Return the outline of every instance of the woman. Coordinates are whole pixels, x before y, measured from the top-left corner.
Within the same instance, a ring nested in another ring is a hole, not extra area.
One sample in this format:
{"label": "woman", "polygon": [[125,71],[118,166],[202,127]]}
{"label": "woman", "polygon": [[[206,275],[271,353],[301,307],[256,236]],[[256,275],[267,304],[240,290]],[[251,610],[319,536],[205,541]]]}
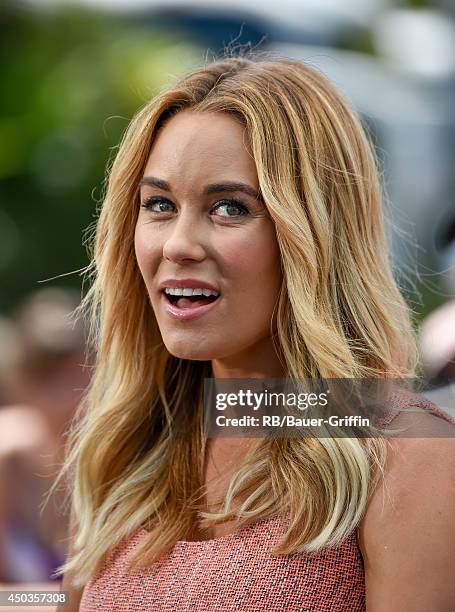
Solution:
{"label": "woman", "polygon": [[[377,172],[370,146],[353,111],[325,78],[299,61],[255,57],[222,59],[192,73],[148,104],[131,122],[111,170],[106,197],[98,222],[93,266],[94,282],[85,302],[91,306],[98,351],[95,373],[76,428],[65,468],[74,478],[72,549],[65,567],[64,588],[71,588],[73,609],[90,610],[292,610],[444,611],[455,608],[453,543],[455,538],[454,426],[432,405],[411,393],[393,405],[394,423],[406,426],[417,439],[352,438],[206,439],[202,424],[202,384],[204,378],[408,378],[416,371],[416,347],[408,311],[393,278],[388,260]],[[400,408],[425,408],[411,421]]]}

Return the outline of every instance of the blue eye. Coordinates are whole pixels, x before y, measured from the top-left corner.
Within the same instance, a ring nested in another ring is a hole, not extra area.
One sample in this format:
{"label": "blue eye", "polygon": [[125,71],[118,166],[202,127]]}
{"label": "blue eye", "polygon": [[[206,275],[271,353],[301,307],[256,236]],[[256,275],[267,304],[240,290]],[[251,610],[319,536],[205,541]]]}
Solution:
{"label": "blue eye", "polygon": [[219,210],[225,208],[226,211],[230,211],[235,210],[234,214],[223,214],[218,216],[227,217],[235,217],[248,215],[249,211],[245,205],[238,201],[234,199],[230,199],[228,200],[224,200],[220,202],[215,206],[213,210]]}
{"label": "blue eye", "polygon": [[[163,198],[158,197],[146,198],[142,204],[142,207],[153,212],[163,213],[170,212],[173,206],[170,202]],[[154,208],[157,204],[158,208]]]}

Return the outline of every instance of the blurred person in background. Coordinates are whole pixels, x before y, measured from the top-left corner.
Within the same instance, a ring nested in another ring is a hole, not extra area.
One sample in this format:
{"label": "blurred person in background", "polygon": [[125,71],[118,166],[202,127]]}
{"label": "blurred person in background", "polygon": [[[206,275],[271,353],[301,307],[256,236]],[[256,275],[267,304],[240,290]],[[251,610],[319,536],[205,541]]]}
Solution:
{"label": "blurred person in background", "polygon": [[443,279],[443,287],[446,291],[449,298],[444,304],[434,310],[424,319],[420,329],[420,346],[424,371],[426,378],[428,391],[424,392],[426,397],[448,411],[455,416],[455,213],[447,227],[439,249],[440,274]]}
{"label": "blurred person in background", "polygon": [[3,386],[9,390],[4,396],[4,404],[0,411],[0,582],[33,582],[50,580],[52,572],[64,559],[67,521],[62,498],[58,490],[43,508],[43,502],[63,458],[64,434],[74,413],[75,408],[88,382],[88,369],[83,367],[85,359],[85,337],[82,325],[71,321],[70,315],[79,302],[77,292],[55,288],[46,288],[29,295],[18,308],[7,334],[6,326],[0,327],[1,338],[9,337],[10,341],[3,344],[1,353],[2,367],[2,378],[8,377]]}
{"label": "blurred person in background", "polygon": [[7,504],[3,501],[9,498],[8,479],[3,477],[7,468],[13,448],[10,442],[14,435],[9,426],[11,422],[11,414],[14,420],[15,410],[8,407],[15,403],[17,388],[17,375],[21,352],[21,346],[17,327],[14,322],[5,316],[0,316],[0,323],[0,584],[9,576],[8,561],[3,543],[8,525]]}
{"label": "blurred person in background", "polygon": [[0,408],[4,406],[15,402],[15,397],[17,396],[19,383],[18,380],[18,368],[22,354],[20,336],[17,326],[14,321],[5,316],[0,316]]}

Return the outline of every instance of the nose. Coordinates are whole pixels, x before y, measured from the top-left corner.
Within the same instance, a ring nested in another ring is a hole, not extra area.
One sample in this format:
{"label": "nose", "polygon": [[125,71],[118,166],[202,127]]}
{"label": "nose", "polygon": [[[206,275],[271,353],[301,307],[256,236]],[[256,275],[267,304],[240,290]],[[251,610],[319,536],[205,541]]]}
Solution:
{"label": "nose", "polygon": [[202,261],[206,256],[206,251],[203,242],[203,238],[202,229],[197,222],[191,215],[181,212],[169,226],[168,230],[163,230],[165,234],[163,245],[163,258],[178,263],[186,261]]}

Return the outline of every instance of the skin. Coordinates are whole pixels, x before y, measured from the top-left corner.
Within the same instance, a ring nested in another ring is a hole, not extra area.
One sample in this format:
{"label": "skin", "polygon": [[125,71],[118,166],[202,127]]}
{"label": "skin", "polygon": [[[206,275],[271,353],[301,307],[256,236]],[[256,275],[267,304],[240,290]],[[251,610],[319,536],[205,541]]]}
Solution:
{"label": "skin", "polygon": [[[186,110],[179,113],[166,124],[157,137],[145,168],[144,177],[156,177],[169,183],[169,191],[145,183],[140,190],[141,206],[137,222],[135,237],[136,256],[164,342],[170,353],[183,359],[211,360],[214,378],[280,377],[282,368],[272,343],[270,324],[282,281],[279,250],[274,225],[262,201],[246,193],[222,191],[209,195],[203,193],[207,185],[230,182],[243,183],[258,193],[259,188],[255,162],[247,147],[245,130],[239,122],[225,113],[200,113]],[[222,292],[214,309],[195,321],[176,321],[166,313],[159,285],[168,278],[191,278],[205,280]],[[145,207],[150,197],[163,197],[162,204]],[[234,197],[248,209],[247,215],[228,200]]]}
{"label": "skin", "polygon": [[397,428],[409,427],[409,438],[397,438],[389,441],[384,481],[379,484],[371,496],[363,519],[358,530],[358,540],[365,567],[366,599],[366,612],[428,612],[452,612],[455,607],[455,426],[430,414],[412,415],[402,413],[393,421]]}

